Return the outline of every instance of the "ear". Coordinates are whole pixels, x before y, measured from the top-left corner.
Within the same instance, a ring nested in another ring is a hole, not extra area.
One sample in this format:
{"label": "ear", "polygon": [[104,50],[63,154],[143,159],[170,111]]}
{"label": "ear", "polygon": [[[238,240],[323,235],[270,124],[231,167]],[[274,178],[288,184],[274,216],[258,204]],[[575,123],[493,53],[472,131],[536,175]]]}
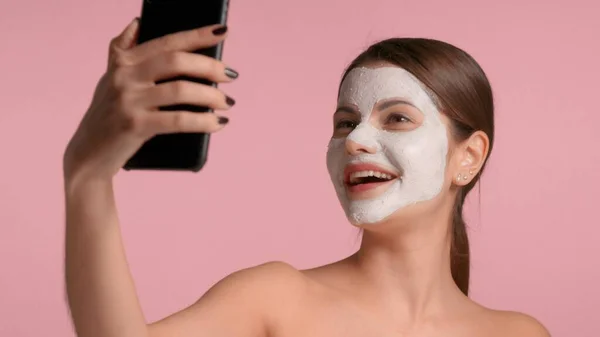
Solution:
{"label": "ear", "polygon": [[483,131],[476,131],[467,139],[457,145],[454,155],[453,176],[453,181],[456,186],[464,186],[468,184],[477,176],[485,162],[489,151],[489,138]]}

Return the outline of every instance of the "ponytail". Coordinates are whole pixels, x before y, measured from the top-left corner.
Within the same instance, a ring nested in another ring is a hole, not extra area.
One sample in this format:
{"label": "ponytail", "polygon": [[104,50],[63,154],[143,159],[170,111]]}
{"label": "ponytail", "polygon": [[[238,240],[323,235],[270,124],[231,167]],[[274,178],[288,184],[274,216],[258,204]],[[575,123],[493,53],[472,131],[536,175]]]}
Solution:
{"label": "ponytail", "polygon": [[452,225],[451,250],[450,254],[451,262],[451,271],[454,281],[462,292],[467,296],[468,296],[470,274],[470,252],[468,234],[466,228],[466,224],[463,218],[463,205],[467,192],[465,190],[461,189],[458,193],[452,218]]}

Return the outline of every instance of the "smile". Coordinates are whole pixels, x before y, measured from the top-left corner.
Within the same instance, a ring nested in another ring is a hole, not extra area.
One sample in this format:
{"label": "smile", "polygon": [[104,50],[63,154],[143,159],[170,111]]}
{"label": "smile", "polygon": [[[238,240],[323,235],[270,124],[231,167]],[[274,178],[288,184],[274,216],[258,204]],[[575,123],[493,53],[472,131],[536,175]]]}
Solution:
{"label": "smile", "polygon": [[356,193],[364,192],[388,185],[400,177],[399,174],[376,165],[365,163],[353,164],[347,166],[344,172],[344,183],[349,192],[353,194]]}

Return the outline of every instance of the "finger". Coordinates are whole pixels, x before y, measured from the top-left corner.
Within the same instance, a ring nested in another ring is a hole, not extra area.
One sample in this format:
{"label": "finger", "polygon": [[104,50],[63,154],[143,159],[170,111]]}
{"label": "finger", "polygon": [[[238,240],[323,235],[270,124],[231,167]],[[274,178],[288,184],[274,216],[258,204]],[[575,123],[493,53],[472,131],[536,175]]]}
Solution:
{"label": "finger", "polygon": [[137,46],[131,50],[131,55],[132,59],[139,61],[150,57],[158,53],[167,53],[177,51],[186,51],[190,52],[214,46],[225,39],[226,35],[227,27],[222,25],[212,25],[204,27],[170,34],[148,41]]}
{"label": "finger", "polygon": [[109,68],[120,60],[125,61],[125,51],[130,49],[136,45],[138,33],[139,33],[139,19],[135,18],[117,37],[113,38],[109,46],[109,60],[108,64]]}
{"label": "finger", "polygon": [[120,36],[118,40],[118,47],[124,49],[129,49],[133,47],[137,44],[137,40],[139,32],[139,19],[135,18],[125,29]]}
{"label": "finger", "polygon": [[184,133],[213,133],[222,129],[229,121],[227,117],[217,115],[213,113],[196,113],[184,111],[171,111],[167,112],[152,112],[147,115],[145,123],[147,129],[150,133],[155,134]]}
{"label": "finger", "polygon": [[154,82],[175,78],[179,76],[188,76],[194,78],[199,78],[206,79],[212,82],[228,82],[238,77],[238,73],[232,69],[228,68],[221,62],[213,58],[188,52],[173,52],[171,53],[164,53],[156,57],[148,59],[140,64],[135,71],[139,80]]}
{"label": "finger", "polygon": [[214,87],[189,81],[181,80],[175,81],[167,82],[145,89],[140,97],[143,101],[142,104],[151,109],[162,107],[182,104],[206,107],[214,109],[227,109],[234,105],[235,101],[218,89]]}
{"label": "finger", "polygon": [[119,35],[114,38],[111,42],[111,52],[113,48],[120,49],[129,49],[135,45],[139,29],[139,21],[136,17],[135,19],[131,21]]}

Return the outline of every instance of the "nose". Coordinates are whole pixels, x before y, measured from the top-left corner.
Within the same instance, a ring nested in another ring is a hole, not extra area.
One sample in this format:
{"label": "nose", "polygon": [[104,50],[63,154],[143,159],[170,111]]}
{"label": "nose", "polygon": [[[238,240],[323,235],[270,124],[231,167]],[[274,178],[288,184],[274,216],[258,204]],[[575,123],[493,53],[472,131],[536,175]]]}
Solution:
{"label": "nose", "polygon": [[372,154],[376,153],[376,149],[373,147],[366,146],[351,140],[347,138],[345,142],[345,145],[347,153],[352,156],[362,154],[369,153],[367,154]]}

